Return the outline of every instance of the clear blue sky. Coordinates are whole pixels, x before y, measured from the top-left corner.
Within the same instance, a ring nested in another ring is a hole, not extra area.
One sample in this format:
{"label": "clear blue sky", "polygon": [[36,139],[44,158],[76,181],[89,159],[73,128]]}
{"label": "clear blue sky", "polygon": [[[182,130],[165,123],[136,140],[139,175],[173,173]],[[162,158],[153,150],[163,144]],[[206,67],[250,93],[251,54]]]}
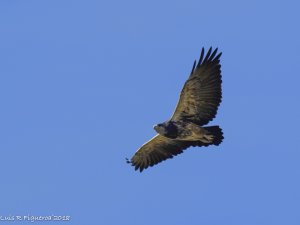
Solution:
{"label": "clear blue sky", "polygon": [[[131,1],[80,1],[76,0],[56,1],[14,1],[2,0],[0,4],[0,147],[1,154],[0,165],[0,212],[1,216],[16,215],[71,215],[71,222],[63,224],[143,225],[164,224],[215,225],[219,224],[240,225],[300,225],[300,147],[299,143],[300,115],[299,99],[300,67],[299,3],[295,1],[240,1],[236,0],[222,1]],[[192,148],[179,156],[140,173],[134,171],[125,161],[125,157],[131,157],[138,147],[154,135],[153,124],[167,120],[173,111],[183,84],[191,69],[193,60],[199,57],[201,47],[218,47],[222,51],[223,101],[216,118],[211,124],[218,124],[224,129],[225,139],[220,147]]]}

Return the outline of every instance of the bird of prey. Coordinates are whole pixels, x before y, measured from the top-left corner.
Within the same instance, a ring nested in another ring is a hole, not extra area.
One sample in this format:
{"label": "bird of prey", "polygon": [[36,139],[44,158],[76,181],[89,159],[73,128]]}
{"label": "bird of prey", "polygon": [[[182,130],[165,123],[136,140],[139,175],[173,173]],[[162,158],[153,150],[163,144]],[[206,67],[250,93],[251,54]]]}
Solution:
{"label": "bird of prey", "polygon": [[190,146],[200,146],[219,145],[223,139],[223,134],[222,129],[218,126],[203,126],[215,118],[219,106],[222,98],[222,91],[221,82],[222,84],[220,58],[222,53],[217,54],[218,47],[212,53],[212,46],[205,55],[204,48],[202,48],[199,60],[197,66],[195,59],[189,78],[185,83],[175,110],[171,118],[165,122],[158,124],[153,127],[157,133],[154,137],[139,148],[131,159],[126,159],[128,163],[135,167],[135,169],[141,172],[145,169],[181,153]]}

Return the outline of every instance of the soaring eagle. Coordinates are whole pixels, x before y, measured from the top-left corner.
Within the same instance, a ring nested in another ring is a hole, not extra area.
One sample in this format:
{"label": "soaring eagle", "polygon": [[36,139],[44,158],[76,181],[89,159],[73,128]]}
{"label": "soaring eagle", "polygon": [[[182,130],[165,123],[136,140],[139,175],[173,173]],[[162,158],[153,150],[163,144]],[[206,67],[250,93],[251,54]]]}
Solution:
{"label": "soaring eagle", "polygon": [[190,146],[200,146],[219,145],[223,139],[223,134],[220,126],[210,126],[202,127],[215,117],[222,98],[221,77],[221,71],[220,58],[222,53],[217,54],[217,47],[212,53],[212,48],[209,49],[206,55],[203,47],[197,66],[195,59],[189,78],[185,83],[180,95],[175,111],[172,116],[168,121],[158,124],[153,127],[158,134],[139,148],[130,160],[125,160],[141,172],[145,169],[181,153]]}

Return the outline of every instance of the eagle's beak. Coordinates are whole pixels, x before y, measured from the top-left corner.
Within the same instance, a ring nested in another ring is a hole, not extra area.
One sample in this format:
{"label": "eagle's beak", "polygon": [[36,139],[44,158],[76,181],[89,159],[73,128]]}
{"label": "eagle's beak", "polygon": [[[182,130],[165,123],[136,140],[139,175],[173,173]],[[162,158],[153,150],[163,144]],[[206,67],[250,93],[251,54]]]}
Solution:
{"label": "eagle's beak", "polygon": [[154,125],[153,128],[157,133],[160,133],[161,131],[161,127],[157,125]]}

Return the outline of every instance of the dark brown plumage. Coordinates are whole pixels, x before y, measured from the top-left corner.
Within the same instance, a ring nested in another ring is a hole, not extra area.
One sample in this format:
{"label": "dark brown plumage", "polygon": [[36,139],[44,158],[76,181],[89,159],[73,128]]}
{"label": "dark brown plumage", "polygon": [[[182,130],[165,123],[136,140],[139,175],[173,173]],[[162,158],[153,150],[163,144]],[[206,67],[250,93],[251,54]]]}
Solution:
{"label": "dark brown plumage", "polygon": [[221,76],[221,65],[218,63],[222,53],[219,53],[215,58],[218,48],[211,54],[212,48],[210,48],[204,59],[204,48],[202,48],[200,58],[196,68],[195,69],[196,62],[195,60],[194,64],[192,71],[189,78],[186,82],[184,86],[180,95],[180,99],[171,120],[176,120],[185,119],[190,120],[197,124],[201,126],[206,124],[214,118],[217,112],[218,107],[220,104],[222,96],[221,83],[222,83]]}
{"label": "dark brown plumage", "polygon": [[142,146],[128,162],[137,169],[141,171],[158,163],[181,153],[190,146],[200,146],[219,145],[223,139],[222,129],[218,126],[202,127],[215,117],[222,98],[220,60],[221,53],[217,54],[217,48],[213,52],[211,47],[204,58],[204,48],[202,48],[199,61],[197,65],[195,60],[189,79],[185,83],[175,110],[170,120],[167,121],[154,127],[158,134]]}

